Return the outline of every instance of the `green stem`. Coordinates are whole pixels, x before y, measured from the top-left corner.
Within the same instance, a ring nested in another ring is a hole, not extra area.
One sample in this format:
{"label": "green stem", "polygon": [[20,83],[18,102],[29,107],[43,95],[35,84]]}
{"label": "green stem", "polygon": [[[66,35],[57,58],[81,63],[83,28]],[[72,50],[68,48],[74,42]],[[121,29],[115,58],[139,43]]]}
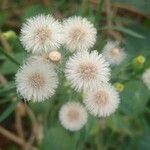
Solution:
{"label": "green stem", "polygon": [[0,47],[0,52],[4,55],[11,61],[18,66],[20,66],[19,62],[18,62],[10,55],[1,48]]}

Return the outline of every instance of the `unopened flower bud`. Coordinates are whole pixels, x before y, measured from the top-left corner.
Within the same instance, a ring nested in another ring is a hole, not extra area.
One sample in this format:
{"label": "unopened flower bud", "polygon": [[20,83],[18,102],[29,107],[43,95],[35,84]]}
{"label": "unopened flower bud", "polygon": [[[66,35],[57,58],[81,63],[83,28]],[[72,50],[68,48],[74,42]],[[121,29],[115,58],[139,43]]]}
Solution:
{"label": "unopened flower bud", "polygon": [[121,83],[118,82],[114,84],[115,87],[118,92],[122,92],[124,89],[124,85]]}
{"label": "unopened flower bud", "polygon": [[15,37],[17,37],[15,32],[11,30],[3,33],[3,37],[7,40],[12,40],[17,38]]}
{"label": "unopened flower bud", "polygon": [[136,57],[133,59],[132,65],[133,63],[133,68],[137,70],[141,69],[143,66],[146,60],[144,56],[140,55]]}
{"label": "unopened flower bud", "polygon": [[49,59],[54,63],[58,63],[61,59],[61,53],[55,50],[55,51],[50,52],[49,55]]}

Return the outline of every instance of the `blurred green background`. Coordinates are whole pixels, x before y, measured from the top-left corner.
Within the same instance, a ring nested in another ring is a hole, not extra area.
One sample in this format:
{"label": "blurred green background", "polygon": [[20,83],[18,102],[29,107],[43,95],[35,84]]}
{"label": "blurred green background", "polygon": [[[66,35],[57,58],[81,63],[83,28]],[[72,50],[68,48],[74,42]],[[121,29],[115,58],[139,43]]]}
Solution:
{"label": "blurred green background", "polygon": [[[0,150],[17,150],[24,149],[28,150],[32,149],[51,150],[135,150],[150,150],[150,92],[141,80],[141,76],[145,69],[150,67],[150,0],[0,0]],[[120,92],[121,98],[120,106],[118,111],[106,119],[100,119],[89,116],[89,120],[85,128],[75,133],[72,133],[62,128],[58,120],[58,111],[61,105],[71,98],[82,100],[81,96],[73,91],[64,80],[60,80],[61,82],[59,87],[52,101],[47,101],[43,103],[28,103],[22,102],[16,95],[16,91],[14,81],[14,76],[18,69],[20,64],[22,64],[27,55],[19,40],[20,27],[26,18],[34,16],[41,13],[48,14],[52,14],[61,21],[63,18],[75,15],[80,15],[87,18],[92,22],[93,22],[98,31],[97,42],[94,49],[101,51],[108,39],[120,40],[128,55],[125,63],[113,69],[112,74],[112,83],[118,82],[124,84],[124,90]],[[146,58],[146,62],[138,70],[134,70],[134,68],[127,70],[123,69],[128,64],[132,63],[133,59],[140,55],[144,56]]]}

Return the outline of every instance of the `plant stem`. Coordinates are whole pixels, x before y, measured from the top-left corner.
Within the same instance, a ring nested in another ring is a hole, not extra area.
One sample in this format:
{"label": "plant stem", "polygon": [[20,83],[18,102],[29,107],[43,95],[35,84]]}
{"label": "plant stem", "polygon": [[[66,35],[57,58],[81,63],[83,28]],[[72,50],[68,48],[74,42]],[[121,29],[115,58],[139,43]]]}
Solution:
{"label": "plant stem", "polygon": [[[29,144],[24,141],[24,140],[17,136],[12,133],[1,126],[0,127],[0,134],[1,134],[6,137],[13,141],[14,142],[22,146]],[[37,148],[33,147],[32,146],[32,150],[37,150]]]}
{"label": "plant stem", "polygon": [[101,0],[98,5],[97,8],[97,12],[95,18],[95,23],[99,22],[96,20],[100,20],[102,16],[102,11],[104,3],[104,0]]}
{"label": "plant stem", "polygon": [[11,61],[18,66],[20,66],[19,62],[18,62],[10,55],[1,48],[0,47],[0,52],[4,55]]}

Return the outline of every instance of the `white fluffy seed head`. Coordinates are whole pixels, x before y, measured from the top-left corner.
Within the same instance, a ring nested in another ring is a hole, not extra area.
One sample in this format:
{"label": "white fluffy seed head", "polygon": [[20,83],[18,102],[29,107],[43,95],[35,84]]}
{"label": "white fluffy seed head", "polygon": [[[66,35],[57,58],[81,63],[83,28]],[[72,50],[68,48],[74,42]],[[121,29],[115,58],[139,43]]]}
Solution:
{"label": "white fluffy seed head", "polygon": [[92,115],[100,117],[105,117],[111,115],[118,107],[120,99],[119,96],[118,92],[116,91],[114,87],[108,84],[102,84],[104,85],[100,85],[102,86],[96,89],[98,90],[90,91],[89,91],[85,93],[85,97],[84,102],[86,107]]}
{"label": "white fluffy seed head", "polygon": [[119,47],[119,42],[108,41],[106,45],[103,50],[103,53],[106,60],[112,65],[118,65],[124,61],[126,57],[126,54],[123,49]]}
{"label": "white fluffy seed head", "polygon": [[35,102],[40,102],[51,97],[55,92],[56,87],[57,89],[58,81],[57,75],[55,72],[53,68],[54,67],[47,63],[38,62],[36,61],[28,62],[22,66],[16,75],[16,81],[17,91],[24,99],[28,101],[32,100]]}
{"label": "white fluffy seed head", "polygon": [[142,78],[142,79],[145,84],[148,88],[150,91],[150,68],[149,68],[143,73]]}
{"label": "white fluffy seed head", "polygon": [[72,52],[74,51],[78,51],[87,50],[91,48],[95,44],[96,40],[96,36],[97,32],[92,23],[90,22],[85,18],[74,16],[76,17],[71,17],[65,20],[63,24],[64,43],[65,47],[70,51]]}
{"label": "white fluffy seed head", "polygon": [[109,65],[105,60],[101,54],[99,56],[97,51],[93,51],[90,53],[87,51],[81,51],[76,53],[71,57],[70,57],[66,65],[66,71],[65,69],[66,77],[70,82],[73,88],[78,91],[83,90],[84,90],[94,89],[102,83],[108,82],[110,77],[110,70]]}
{"label": "white fluffy seed head", "polygon": [[53,49],[59,48],[61,43],[62,43],[62,27],[60,23],[51,16],[49,15],[39,15],[28,19],[27,20],[23,25],[21,29],[21,34],[20,39],[23,45],[28,52],[31,52],[35,54],[40,54],[44,52],[49,52]]}
{"label": "white fluffy seed head", "polygon": [[73,131],[77,131],[79,130],[86,124],[88,116],[86,111],[85,109],[80,103],[76,102],[69,102],[65,104],[61,107],[61,108],[59,112],[59,119],[63,127],[67,129],[68,130]]}
{"label": "white fluffy seed head", "polygon": [[29,63],[27,64],[34,63],[39,63],[37,64],[41,63],[44,64],[48,64],[52,65],[52,63],[50,63],[48,56],[48,55],[49,54],[45,53],[42,55],[31,55],[31,56],[27,58],[25,62]]}

